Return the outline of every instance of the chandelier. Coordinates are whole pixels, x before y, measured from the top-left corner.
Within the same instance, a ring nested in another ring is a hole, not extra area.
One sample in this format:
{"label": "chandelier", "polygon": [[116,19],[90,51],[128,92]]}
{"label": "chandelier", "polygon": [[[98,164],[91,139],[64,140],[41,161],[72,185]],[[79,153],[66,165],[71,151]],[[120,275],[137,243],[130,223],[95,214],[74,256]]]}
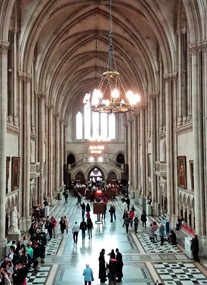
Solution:
{"label": "chandelier", "polygon": [[115,64],[113,48],[112,37],[112,0],[110,0],[110,20],[109,39],[108,60],[107,69],[102,75],[98,88],[93,90],[93,92],[85,94],[83,102],[90,106],[91,110],[95,112],[106,113],[124,113],[130,111],[134,111],[138,103],[141,99],[139,94],[135,94],[130,90],[126,91],[122,82],[120,74],[117,70]]}

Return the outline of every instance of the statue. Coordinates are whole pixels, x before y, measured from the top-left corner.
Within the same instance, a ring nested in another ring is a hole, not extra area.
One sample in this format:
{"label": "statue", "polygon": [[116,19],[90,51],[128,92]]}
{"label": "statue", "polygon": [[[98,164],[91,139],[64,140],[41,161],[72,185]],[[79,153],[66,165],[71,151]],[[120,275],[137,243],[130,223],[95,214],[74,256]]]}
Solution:
{"label": "statue", "polygon": [[12,212],[11,217],[11,227],[13,228],[13,232],[17,233],[18,232],[19,232],[18,224],[19,214],[17,211],[17,210],[16,206],[15,206]]}

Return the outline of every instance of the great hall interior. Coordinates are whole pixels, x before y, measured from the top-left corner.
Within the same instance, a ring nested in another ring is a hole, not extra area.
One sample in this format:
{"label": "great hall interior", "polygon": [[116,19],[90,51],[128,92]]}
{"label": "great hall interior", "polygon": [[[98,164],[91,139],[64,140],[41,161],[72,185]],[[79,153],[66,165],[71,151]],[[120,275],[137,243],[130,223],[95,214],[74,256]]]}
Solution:
{"label": "great hall interior", "polygon": [[[79,189],[81,195],[90,201],[92,192],[105,188],[109,199],[113,199],[126,192],[138,209],[144,209],[149,217],[157,218],[164,216],[171,227],[175,226],[178,217],[182,217],[186,231],[198,234],[201,256],[207,256],[207,151],[207,0],[201,0],[24,0],[0,0],[0,250],[3,257],[8,240],[19,235],[12,227],[12,212],[16,208],[19,216],[18,228],[21,233],[28,231],[34,206],[39,205],[47,198],[49,205],[53,205],[60,199],[65,188],[70,190]],[[118,83],[122,91],[120,99],[116,97],[110,98],[109,91],[113,79]],[[108,85],[105,96],[109,105],[105,104],[100,97],[93,98],[93,89],[104,88],[105,80]],[[127,102],[125,90],[132,90],[136,102]],[[183,283],[163,283],[167,284],[185,284]]]}

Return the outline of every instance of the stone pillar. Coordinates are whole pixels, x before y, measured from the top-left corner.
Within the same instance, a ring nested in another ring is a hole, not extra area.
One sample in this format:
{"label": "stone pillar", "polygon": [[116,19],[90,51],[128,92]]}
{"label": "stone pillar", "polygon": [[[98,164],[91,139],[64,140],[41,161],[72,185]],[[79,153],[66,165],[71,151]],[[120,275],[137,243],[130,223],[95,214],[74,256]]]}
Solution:
{"label": "stone pillar", "polygon": [[31,120],[30,113],[30,109],[31,87],[31,75],[27,73],[23,72],[19,72],[19,77],[21,81],[21,89],[22,95],[20,93],[22,106],[21,107],[21,123],[22,127],[21,138],[21,152],[22,166],[24,170],[22,173],[22,182],[23,180],[21,196],[20,200],[22,200],[22,217],[21,221],[23,230],[27,230],[30,225],[31,220],[30,219],[30,141],[31,125],[30,118]]}
{"label": "stone pillar", "polygon": [[7,95],[8,87],[7,89],[8,76],[7,72],[8,66],[7,56],[9,43],[0,41],[0,70],[5,72],[0,72],[0,135],[0,190],[0,256],[2,257],[4,253],[6,245],[5,232],[5,225],[6,211],[5,207],[6,183],[6,138],[7,116]]}
{"label": "stone pillar", "polygon": [[142,109],[140,111],[140,139],[141,147],[140,151],[141,151],[140,155],[140,159],[141,177],[141,183],[142,197],[145,198],[146,198],[146,138],[145,134],[146,128],[145,115],[145,111],[146,110]]}
{"label": "stone pillar", "polygon": [[173,131],[173,100],[173,89],[172,80],[175,79],[176,74],[169,74],[164,76],[165,80],[165,85],[166,107],[166,146],[167,168],[167,213],[169,217],[170,220],[174,214],[174,206],[175,208],[174,201],[174,187],[173,178],[174,172],[173,174],[174,169],[173,156],[174,152]]}
{"label": "stone pillar", "polygon": [[64,184],[64,180],[63,176],[64,170],[64,121],[62,120],[60,120],[60,183],[62,187]]}
{"label": "stone pillar", "polygon": [[181,31],[179,31],[178,33],[177,31],[178,37],[178,75],[177,90],[178,94],[177,98],[177,124],[179,127],[182,123],[182,108],[181,104],[182,98],[181,100],[182,92],[182,86],[181,88],[182,82],[182,64],[181,62],[182,58],[181,41]]}
{"label": "stone pillar", "polygon": [[45,192],[45,187],[44,183],[45,179],[45,136],[45,95],[41,93],[36,93],[36,94],[38,98],[38,109],[39,113],[38,120],[38,154],[39,158],[38,161],[40,162],[41,174],[39,178],[39,184],[38,199],[38,203],[41,204],[42,204],[43,200],[43,196]]}
{"label": "stone pillar", "polygon": [[134,178],[134,190],[137,191],[138,191],[138,143],[137,126],[137,116],[135,113],[132,128],[132,150],[133,156],[132,154],[133,161],[132,170],[132,174]]}
{"label": "stone pillar", "polygon": [[60,189],[60,123],[59,114],[55,114],[55,180],[55,190],[57,193]]}
{"label": "stone pillar", "polygon": [[18,92],[17,83],[17,73],[18,75],[17,66],[17,62],[18,58],[17,53],[17,36],[18,30],[16,27],[14,30],[14,47],[13,45],[14,51],[14,56],[13,73],[14,78],[13,83],[13,114],[14,126],[18,126],[19,125],[18,110],[18,103],[17,90]]}
{"label": "stone pillar", "polygon": [[203,118],[201,118],[201,105],[199,81],[199,61],[198,57],[199,51],[197,46],[190,46],[190,50],[192,63],[192,104],[193,124],[194,154],[194,186],[195,196],[194,194],[195,202],[195,230],[199,237],[203,234],[203,213],[204,215],[202,204],[202,200],[203,198],[201,194],[201,189],[202,187],[200,179],[202,164],[201,158],[199,154],[200,153],[199,149],[201,148],[201,126]]}
{"label": "stone pillar", "polygon": [[127,136],[128,144],[128,165],[129,181],[129,188],[130,186],[129,190],[132,191],[133,189],[133,185],[132,168],[132,121],[130,120],[128,120],[128,138]]}
{"label": "stone pillar", "polygon": [[53,117],[53,106],[48,106],[48,150],[47,148],[48,154],[48,190],[47,192],[49,201],[51,202],[53,198],[54,192],[53,194],[54,186],[53,179],[54,175],[53,171],[54,171],[53,167],[54,167],[53,161],[54,145],[54,141],[53,124],[54,124]]}
{"label": "stone pillar", "polygon": [[159,68],[160,72],[159,77],[159,85],[160,89],[159,104],[159,132],[162,133],[163,131],[163,63],[161,58],[160,57],[159,64]]}
{"label": "stone pillar", "polygon": [[152,94],[151,96],[150,94],[149,100],[151,112],[150,125],[151,123],[151,166],[150,164],[151,172],[151,185],[152,199],[153,213],[157,214],[158,212],[158,203],[157,197],[158,199],[157,190],[156,179],[155,170],[156,152],[156,130],[157,132],[156,125],[157,120],[156,117],[156,99],[157,95],[156,94]]}

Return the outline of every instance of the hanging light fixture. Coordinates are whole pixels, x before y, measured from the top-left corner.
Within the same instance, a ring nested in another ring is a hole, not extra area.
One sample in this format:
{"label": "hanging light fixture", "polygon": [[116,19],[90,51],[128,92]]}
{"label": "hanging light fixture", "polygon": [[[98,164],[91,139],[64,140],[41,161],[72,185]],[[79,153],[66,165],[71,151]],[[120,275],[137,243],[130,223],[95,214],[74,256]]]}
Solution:
{"label": "hanging light fixture", "polygon": [[93,90],[93,92],[85,94],[83,102],[89,105],[93,112],[108,113],[124,113],[130,111],[134,111],[138,103],[141,99],[139,94],[134,94],[131,90],[126,92],[123,84],[121,80],[120,73],[116,69],[114,58],[113,50],[112,35],[112,0],[110,0],[110,22],[109,39],[108,62],[107,70],[103,73],[98,88]]}

